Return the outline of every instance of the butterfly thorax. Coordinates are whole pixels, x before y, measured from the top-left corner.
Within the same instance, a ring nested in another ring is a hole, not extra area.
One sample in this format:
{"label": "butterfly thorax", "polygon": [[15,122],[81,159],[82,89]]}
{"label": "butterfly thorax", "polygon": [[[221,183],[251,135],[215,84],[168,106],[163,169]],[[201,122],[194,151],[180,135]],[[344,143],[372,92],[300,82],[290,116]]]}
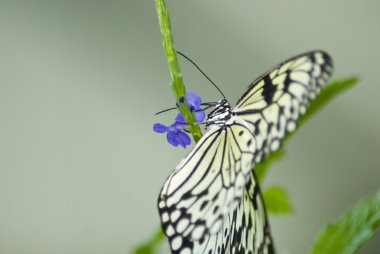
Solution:
{"label": "butterfly thorax", "polygon": [[211,112],[207,115],[206,126],[207,127],[208,127],[212,125],[223,126],[227,120],[228,121],[231,117],[231,107],[228,102],[228,101],[224,99],[219,101]]}

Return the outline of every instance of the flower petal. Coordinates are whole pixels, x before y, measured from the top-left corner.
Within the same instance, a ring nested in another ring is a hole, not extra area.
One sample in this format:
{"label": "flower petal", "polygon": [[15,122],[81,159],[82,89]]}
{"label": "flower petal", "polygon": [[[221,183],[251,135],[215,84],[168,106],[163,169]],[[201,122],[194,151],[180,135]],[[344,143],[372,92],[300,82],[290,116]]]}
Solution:
{"label": "flower petal", "polygon": [[178,140],[175,132],[173,132],[169,131],[167,134],[167,139],[169,143],[175,147],[177,147],[179,145],[179,141]]}
{"label": "flower petal", "polygon": [[158,133],[163,133],[167,132],[169,128],[163,124],[159,123],[155,123],[153,126],[153,131],[157,132]]}
{"label": "flower petal", "polygon": [[179,143],[182,147],[186,148],[187,145],[190,145],[191,141],[191,140],[188,134],[180,130],[179,131],[177,134],[177,138]]}
{"label": "flower petal", "polygon": [[189,107],[193,106],[195,108],[193,109],[197,109],[200,108],[202,100],[200,96],[193,92],[187,92],[186,94],[188,105],[189,103]]}
{"label": "flower petal", "polygon": [[205,113],[203,109],[198,109],[195,114],[196,122],[200,123],[201,122],[205,119]]}
{"label": "flower petal", "polygon": [[174,125],[173,123],[169,128],[174,127],[178,129],[183,129],[187,127],[186,121],[181,113],[178,113],[175,119]]}
{"label": "flower petal", "polygon": [[186,123],[185,119],[181,113],[178,113],[176,117],[175,118],[175,122],[178,123],[182,124],[186,124]]}

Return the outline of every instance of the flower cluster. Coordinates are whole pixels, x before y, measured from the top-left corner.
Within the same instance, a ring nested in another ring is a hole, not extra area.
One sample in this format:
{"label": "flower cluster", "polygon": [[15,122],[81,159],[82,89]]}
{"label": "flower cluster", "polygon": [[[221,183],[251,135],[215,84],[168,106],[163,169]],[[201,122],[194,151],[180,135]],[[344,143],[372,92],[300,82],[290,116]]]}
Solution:
{"label": "flower cluster", "polygon": [[[184,148],[192,142],[189,136],[184,130],[186,130],[187,126],[186,122],[182,114],[178,113],[173,124],[167,126],[161,123],[154,123],[153,130],[158,133],[167,133],[167,139],[169,143],[175,147],[180,145]],[[201,104],[202,100],[200,96],[193,92],[187,92],[186,95],[187,101],[190,111],[194,113],[196,122],[202,122],[205,118],[205,111],[201,108]],[[185,99],[182,97],[179,98],[179,103],[184,103]]]}

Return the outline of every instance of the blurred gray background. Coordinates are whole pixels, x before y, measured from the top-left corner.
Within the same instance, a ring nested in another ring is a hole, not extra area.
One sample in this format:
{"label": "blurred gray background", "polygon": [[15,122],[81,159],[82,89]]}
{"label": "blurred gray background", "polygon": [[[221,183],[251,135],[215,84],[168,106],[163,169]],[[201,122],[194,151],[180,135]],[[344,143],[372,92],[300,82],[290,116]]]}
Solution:
{"label": "blurred gray background", "polygon": [[[149,1],[8,1],[0,0],[0,253],[92,253],[129,253],[132,247],[150,237],[159,224],[156,202],[159,190],[167,176],[188,150],[170,147],[164,136],[152,132],[153,122],[171,123],[176,112],[155,116],[155,112],[173,106],[174,102],[169,84],[170,79],[165,59],[153,0]],[[288,190],[295,208],[294,214],[289,216],[271,216],[270,220],[278,253],[306,253],[314,236],[323,224],[335,219],[362,197],[374,193],[380,186],[379,160],[380,156],[379,81],[380,1],[300,1],[266,1],[168,0],[176,48],[191,56],[217,83],[233,105],[250,82],[263,72],[289,57],[313,49],[324,49],[334,57],[336,69],[334,77],[339,78],[354,74],[361,76],[360,84],[336,99],[302,127],[286,146],[287,157],[273,166],[264,185],[279,184]],[[189,63],[179,59],[187,88],[202,95],[205,101],[217,101],[221,96]],[[377,234],[360,253],[379,253],[380,238]]]}

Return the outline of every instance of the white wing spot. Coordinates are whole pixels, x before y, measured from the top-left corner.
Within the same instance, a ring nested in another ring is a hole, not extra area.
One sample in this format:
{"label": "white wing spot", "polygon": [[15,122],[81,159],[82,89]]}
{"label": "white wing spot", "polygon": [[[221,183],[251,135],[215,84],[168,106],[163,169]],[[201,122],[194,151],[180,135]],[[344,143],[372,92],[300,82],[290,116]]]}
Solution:
{"label": "white wing spot", "polygon": [[295,130],[296,126],[295,122],[291,121],[287,124],[287,131],[292,132]]}
{"label": "white wing spot", "polygon": [[277,90],[279,91],[276,91],[273,97],[273,101],[276,101],[285,93],[281,90]]}
{"label": "white wing spot", "polygon": [[308,72],[312,70],[313,66],[311,62],[307,62],[301,65],[296,68],[295,69],[295,70]]}
{"label": "white wing spot", "polygon": [[315,54],[316,62],[321,65],[324,64],[324,59],[322,54],[321,53],[317,53]]}
{"label": "white wing spot", "polygon": [[196,226],[192,233],[192,238],[196,240],[200,239],[203,235],[205,230],[205,227],[203,225],[200,225]]}
{"label": "white wing spot", "polygon": [[169,216],[167,212],[166,212],[162,214],[162,220],[164,223],[168,221],[169,220]]}
{"label": "white wing spot", "polygon": [[297,59],[296,58],[294,62],[292,62],[291,70],[292,69],[293,69],[300,65],[300,64],[304,62],[308,59],[305,55],[305,57],[301,57]]}
{"label": "white wing spot", "polygon": [[[282,66],[281,67],[279,70],[279,74],[281,74],[287,70],[288,70],[290,66],[293,62],[289,62],[287,63]],[[272,76],[271,78],[273,79]]]}
{"label": "white wing spot", "polygon": [[308,84],[310,80],[310,76],[307,73],[303,72],[297,72],[299,71],[290,73],[290,78],[295,81],[299,82],[303,84]]}
{"label": "white wing spot", "polygon": [[271,150],[274,151],[278,149],[280,145],[280,144],[279,140],[274,140],[271,144]]}
{"label": "white wing spot", "polygon": [[166,232],[167,236],[171,236],[175,233],[174,229],[172,225],[169,225],[166,230]]}
{"label": "white wing spot", "polygon": [[182,243],[182,238],[179,236],[178,236],[171,241],[171,246],[173,250],[177,250],[181,247]]}
{"label": "white wing spot", "polygon": [[270,78],[272,79],[277,75],[278,71],[278,69],[275,70],[270,73]]}
{"label": "white wing spot", "polygon": [[305,89],[299,84],[297,83],[292,83],[289,87],[289,91],[296,97],[299,99],[301,99],[304,93],[305,93]]}
{"label": "white wing spot", "polygon": [[170,216],[171,220],[171,221],[175,222],[180,216],[180,214],[181,214],[179,210],[175,210],[174,212],[173,210],[173,214],[172,212]]}
{"label": "white wing spot", "polygon": [[[283,85],[285,80],[287,76],[285,73],[283,74],[279,76],[278,76],[272,80],[272,83],[275,85]],[[278,87],[278,89],[282,89],[282,87]]]}
{"label": "white wing spot", "polygon": [[186,228],[189,224],[189,220],[187,218],[183,218],[185,219],[180,220],[177,225],[177,231],[178,233],[182,233]]}
{"label": "white wing spot", "polygon": [[312,75],[315,77],[317,77],[321,75],[321,69],[319,65],[316,65],[314,68]]}
{"label": "white wing spot", "polygon": [[191,250],[188,248],[184,248],[186,249],[182,249],[180,253],[181,254],[191,254]]}

